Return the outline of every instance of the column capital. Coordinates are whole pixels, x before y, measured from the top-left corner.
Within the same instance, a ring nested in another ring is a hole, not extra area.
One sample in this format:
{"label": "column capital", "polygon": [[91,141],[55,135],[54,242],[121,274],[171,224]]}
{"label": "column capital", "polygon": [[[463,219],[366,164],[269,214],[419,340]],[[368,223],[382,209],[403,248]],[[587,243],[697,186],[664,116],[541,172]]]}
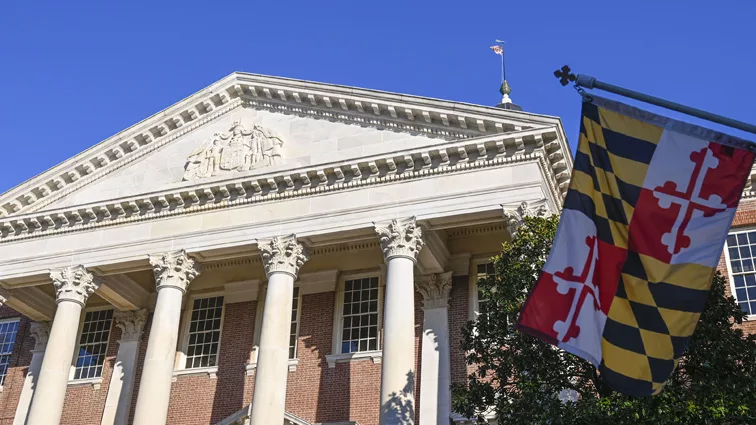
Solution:
{"label": "column capital", "polygon": [[92,295],[100,286],[103,280],[89,272],[83,265],[81,265],[52,270],[50,273],[56,293],[56,304],[65,301],[72,301],[84,306],[91,293]]}
{"label": "column capital", "polygon": [[194,261],[183,249],[178,251],[168,252],[148,256],[149,261],[153,268],[157,289],[158,290],[168,287],[176,288],[184,294],[192,280],[201,273],[201,266]]}
{"label": "column capital", "polygon": [[521,202],[518,206],[514,207],[512,206],[502,205],[503,215],[506,221],[507,230],[513,240],[522,224],[525,217],[543,217],[547,214],[546,198],[538,201],[530,203],[526,201]]}
{"label": "column capital", "polygon": [[418,277],[415,281],[415,285],[418,292],[422,293],[423,299],[424,309],[447,307],[449,294],[452,286],[452,271],[444,273]]}
{"label": "column capital", "polygon": [[415,217],[400,219],[395,219],[385,224],[374,223],[376,233],[378,234],[381,247],[386,262],[395,257],[404,257],[416,262],[418,254],[424,245],[421,228],[417,226]]}
{"label": "column capital", "polygon": [[30,332],[31,336],[35,339],[35,345],[34,350],[45,350],[49,338],[50,332],[50,322],[30,322]]}
{"label": "column capital", "polygon": [[115,321],[115,326],[119,327],[122,331],[121,338],[121,342],[132,341],[138,341],[141,337],[144,326],[147,320],[148,311],[145,309],[137,311],[115,311],[113,317]]}
{"label": "column capital", "polygon": [[276,237],[266,240],[258,240],[258,248],[260,249],[266,276],[269,277],[272,273],[279,272],[288,273],[296,278],[300,268],[310,257],[309,251],[297,241],[296,235],[292,234],[286,236]]}

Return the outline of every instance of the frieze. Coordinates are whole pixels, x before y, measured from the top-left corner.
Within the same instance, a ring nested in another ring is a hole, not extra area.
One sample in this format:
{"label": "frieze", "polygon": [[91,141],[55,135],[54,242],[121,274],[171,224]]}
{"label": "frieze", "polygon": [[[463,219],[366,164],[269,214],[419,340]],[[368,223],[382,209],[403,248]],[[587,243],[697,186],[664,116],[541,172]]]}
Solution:
{"label": "frieze", "polygon": [[234,121],[228,132],[216,133],[205,143],[190,154],[185,165],[184,181],[191,181],[238,172],[247,171],[266,166],[280,164],[282,159],[283,140],[271,131],[263,127],[255,125],[249,130],[239,121]]}

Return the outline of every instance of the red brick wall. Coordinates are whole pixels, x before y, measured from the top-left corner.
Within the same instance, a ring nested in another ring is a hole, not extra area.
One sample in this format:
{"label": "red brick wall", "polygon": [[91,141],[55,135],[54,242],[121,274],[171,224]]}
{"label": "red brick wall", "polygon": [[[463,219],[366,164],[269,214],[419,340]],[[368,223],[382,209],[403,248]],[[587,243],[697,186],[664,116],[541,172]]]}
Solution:
{"label": "red brick wall", "polygon": [[21,317],[18,329],[16,343],[14,347],[5,379],[2,393],[0,393],[0,425],[11,425],[14,417],[28,367],[31,361],[32,356],[31,351],[34,347],[35,341],[29,333],[29,328],[30,320],[7,306],[2,306],[0,309],[0,319],[4,319],[16,317]]}
{"label": "red brick wall", "polygon": [[[329,368],[324,355],[331,353],[335,292],[303,295],[298,344],[298,365],[296,371],[289,372],[286,410],[313,423],[348,421],[356,421],[362,425],[378,425],[381,365],[368,360],[337,364],[335,368]],[[256,302],[226,304],[217,378],[202,376],[179,376],[172,385],[168,419],[168,424],[214,424],[242,408],[251,402],[255,376],[246,376],[245,368],[253,343]],[[113,326],[100,389],[95,389],[90,385],[68,388],[61,424],[72,425],[100,424],[121,332],[119,328]],[[0,425],[11,425],[34,343],[28,331],[28,318],[22,318],[19,329],[19,337],[11,362],[4,390],[0,395]],[[460,328],[467,320],[467,276],[454,278],[450,302],[450,317],[452,357],[452,372],[455,382],[464,379],[464,358],[459,348]],[[415,293],[416,407],[419,421],[420,378],[422,373],[420,362],[423,317],[422,296]],[[137,386],[132,400],[131,419],[138,396],[138,388],[152,319],[150,315],[141,340],[136,377]],[[19,316],[15,311],[3,306],[0,310],[0,318]]]}
{"label": "red brick wall", "polygon": [[469,320],[469,276],[453,276],[453,285],[450,294],[449,310],[450,340],[450,356],[451,378],[453,383],[462,383],[466,382],[467,370],[465,359],[465,354],[461,348],[462,330],[463,325]]}

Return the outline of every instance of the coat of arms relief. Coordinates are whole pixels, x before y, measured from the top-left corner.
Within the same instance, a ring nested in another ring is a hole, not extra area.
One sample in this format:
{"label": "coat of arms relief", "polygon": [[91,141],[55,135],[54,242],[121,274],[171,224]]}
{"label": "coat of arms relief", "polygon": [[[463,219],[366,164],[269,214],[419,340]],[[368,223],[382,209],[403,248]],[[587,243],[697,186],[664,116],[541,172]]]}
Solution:
{"label": "coat of arms relief", "polygon": [[229,173],[245,171],[270,165],[276,165],[281,163],[283,140],[268,129],[255,125],[249,130],[239,121],[234,121],[228,132],[216,133],[205,143],[191,153],[187,160],[183,177],[183,181],[191,181]]}

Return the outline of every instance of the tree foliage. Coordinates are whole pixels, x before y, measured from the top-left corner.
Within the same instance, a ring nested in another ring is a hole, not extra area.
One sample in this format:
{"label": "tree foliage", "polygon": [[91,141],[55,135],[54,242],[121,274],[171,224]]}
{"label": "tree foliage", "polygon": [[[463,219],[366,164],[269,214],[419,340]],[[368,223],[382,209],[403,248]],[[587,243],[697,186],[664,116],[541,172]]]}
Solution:
{"label": "tree foliage", "polygon": [[468,322],[463,332],[462,348],[466,351],[468,364],[474,367],[466,385],[453,385],[452,390],[455,411],[485,424],[483,417],[493,413],[500,423],[561,425],[566,424],[634,425],[651,424],[756,424],[756,337],[745,335],[735,324],[741,324],[746,317],[733,299],[725,294],[725,279],[719,272],[715,275],[706,308],[702,314],[686,354],[661,394],[654,397],[630,397],[615,392],[605,385],[592,364],[530,336],[514,330],[513,326],[529,291],[534,285],[551,247],[559,219],[555,216],[549,218],[527,217],[515,240],[504,244],[501,253],[494,260],[496,277],[481,280],[479,285],[482,295],[489,300],[482,305],[478,320]]}

